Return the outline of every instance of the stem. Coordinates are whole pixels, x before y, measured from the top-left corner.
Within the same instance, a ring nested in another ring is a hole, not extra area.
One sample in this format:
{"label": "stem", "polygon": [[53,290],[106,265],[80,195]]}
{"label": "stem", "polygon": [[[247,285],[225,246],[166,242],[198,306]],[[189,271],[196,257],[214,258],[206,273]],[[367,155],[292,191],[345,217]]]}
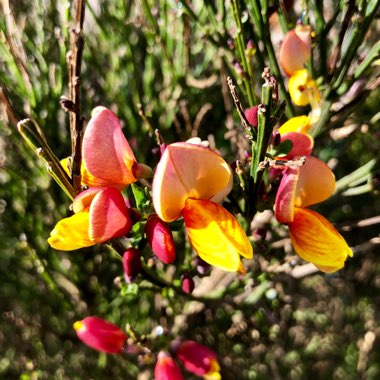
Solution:
{"label": "stem", "polygon": [[84,40],[82,34],[85,10],[85,0],[75,0],[75,6],[76,10],[75,15],[75,27],[71,31],[71,49],[68,55],[70,99],[73,106],[69,109],[70,113],[70,128],[72,148],[73,165],[72,168],[72,179],[75,193],[78,194],[81,190],[81,170],[82,152],[81,152],[83,132],[84,120],[81,116],[80,97],[80,86],[81,82],[80,78],[82,57],[84,44]]}
{"label": "stem", "polygon": [[265,10],[261,11],[261,6],[259,0],[255,0],[250,3],[253,6],[251,14],[255,24],[259,38],[264,42],[265,49],[267,53],[272,71],[278,82],[280,94],[286,100],[287,104],[286,113],[289,118],[293,117],[295,113],[289,94],[286,89],[281,72],[270,36],[269,21],[266,15]]}
{"label": "stem", "polygon": [[372,8],[368,12],[362,20],[359,15],[356,19],[356,23],[351,37],[349,46],[348,46],[344,55],[342,58],[340,66],[334,74],[331,82],[332,84],[332,88],[336,90],[342,83],[346,74],[348,71],[353,61],[355,55],[366,34],[380,4],[379,0],[376,2],[371,2],[370,5],[374,4]]}
{"label": "stem", "polygon": [[25,119],[16,124],[19,132],[25,141],[38,157],[42,159],[46,165],[48,172],[69,197],[69,198],[73,200],[75,196],[75,192],[69,177],[63,168],[61,164],[49,146],[42,130],[37,124],[36,122],[30,119]]}
{"label": "stem", "polygon": [[240,0],[231,0],[232,7],[234,19],[237,27],[237,35],[236,39],[239,56],[242,63],[245,74],[243,77],[243,80],[247,94],[250,107],[258,103],[257,95],[254,92],[254,78],[252,68],[250,64],[248,64],[247,59],[245,52],[245,40],[241,20],[241,16],[240,7],[238,1]]}

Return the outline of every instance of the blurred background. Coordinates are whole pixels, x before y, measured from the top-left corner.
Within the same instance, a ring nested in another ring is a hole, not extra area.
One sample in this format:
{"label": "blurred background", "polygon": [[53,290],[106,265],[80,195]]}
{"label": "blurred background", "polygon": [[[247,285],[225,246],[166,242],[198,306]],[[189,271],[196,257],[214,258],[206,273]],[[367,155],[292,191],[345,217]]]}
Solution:
{"label": "blurred background", "polygon": [[[214,270],[210,276],[196,278],[195,298],[215,293],[213,301],[201,302],[166,289],[157,289],[143,282],[138,286],[121,285],[122,267],[106,246],[99,246],[74,252],[57,252],[49,247],[46,240],[55,223],[67,214],[70,201],[48,174],[43,164],[23,142],[4,106],[7,97],[18,120],[31,116],[41,126],[53,151],[60,159],[70,155],[69,117],[60,106],[60,97],[68,94],[67,53],[70,48],[70,31],[73,26],[73,4],[67,1],[27,0],[1,0],[0,27],[0,72],[2,108],[0,133],[0,379],[151,379],[154,360],[140,363],[134,358],[99,354],[80,343],[72,327],[72,323],[88,315],[98,315],[123,327],[128,323],[140,334],[155,334],[158,325],[167,332],[206,344],[218,353],[224,379],[378,379],[380,375],[380,293],[379,196],[380,176],[377,163],[380,147],[378,62],[363,74],[361,86],[347,101],[348,86],[330,100],[337,107],[316,139],[314,154],[330,164],[338,180],[365,166],[357,182],[341,183],[341,191],[316,209],[337,226],[354,250],[354,258],[348,260],[344,270],[325,276],[299,260],[291,249],[285,228],[274,222],[270,211],[259,218],[269,231],[266,239],[255,243],[256,255],[243,282],[233,275]],[[84,29],[84,46],[81,83],[82,114],[88,121],[93,107],[103,105],[112,109],[123,123],[124,131],[138,160],[154,167],[158,161],[154,131],[157,127],[167,143],[198,136],[216,146],[231,163],[241,152],[239,142],[244,133],[226,85],[227,76],[233,76],[244,107],[248,106],[233,44],[236,29],[228,1],[105,0],[87,2]],[[321,11],[330,22],[327,52],[336,44],[347,13],[344,2],[334,7],[330,2],[306,1],[313,23],[320,21]],[[279,23],[278,3],[285,7],[289,25],[294,25],[300,13],[300,3],[269,1],[270,25],[275,52],[284,34]],[[377,12],[363,42],[355,54],[355,62],[368,52],[379,37],[379,16]],[[252,60],[256,81],[255,92],[260,93],[262,65],[268,64],[261,41]],[[242,3],[242,20],[246,38],[256,38],[248,4]],[[174,268],[159,268],[167,279],[173,279]],[[165,342],[165,336],[156,336],[157,346]],[[326,77],[320,69],[322,90]],[[296,114],[304,114],[308,109],[296,109]]]}

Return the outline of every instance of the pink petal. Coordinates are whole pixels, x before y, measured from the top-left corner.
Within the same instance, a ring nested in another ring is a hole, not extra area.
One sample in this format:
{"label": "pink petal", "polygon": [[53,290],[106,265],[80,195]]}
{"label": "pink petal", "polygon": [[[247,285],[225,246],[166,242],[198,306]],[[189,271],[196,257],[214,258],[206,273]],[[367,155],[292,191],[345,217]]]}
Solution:
{"label": "pink petal", "polygon": [[83,141],[83,158],[87,169],[91,175],[107,182],[109,186],[124,187],[136,181],[133,171],[133,167],[136,162],[134,155],[122,131],[120,122],[114,113],[102,106],[90,120],[85,131]]}
{"label": "pink petal", "polygon": [[97,193],[90,206],[90,222],[89,233],[90,239],[98,243],[107,241],[112,238],[119,237],[127,234],[130,230],[132,226],[132,223],[122,195],[116,188],[105,188]]}
{"label": "pink petal", "polygon": [[212,199],[215,201],[221,201],[229,192],[232,185],[232,171],[228,164],[224,161],[222,157],[210,149],[199,145],[184,143],[175,143],[167,146],[156,169],[153,184],[153,203],[156,212],[161,219],[167,222],[174,220],[179,217],[184,206],[186,199],[190,197],[197,199]]}
{"label": "pink petal", "polygon": [[96,194],[103,190],[103,188],[101,187],[92,187],[82,192],[76,196],[73,202],[73,209],[74,213],[78,213],[79,212],[88,209]]}
{"label": "pink petal", "polygon": [[285,157],[281,157],[281,159],[292,159],[298,156],[309,156],[311,153],[313,148],[314,142],[311,136],[297,132],[289,132],[281,135],[281,142],[286,140],[290,140],[293,144],[293,146],[291,150]]}
{"label": "pink petal", "polygon": [[294,30],[290,30],[286,35],[282,43],[280,48],[279,59],[280,64],[286,74],[286,75],[290,76],[296,71],[304,68],[305,63],[309,60],[311,51],[310,47],[310,43],[305,43],[305,32],[297,32]]}
{"label": "pink petal", "polygon": [[275,215],[277,220],[281,223],[288,223],[292,221],[294,216],[294,211],[295,191],[297,184],[299,176],[299,168],[292,168],[288,167],[285,171],[278,190],[276,195],[275,206]]}

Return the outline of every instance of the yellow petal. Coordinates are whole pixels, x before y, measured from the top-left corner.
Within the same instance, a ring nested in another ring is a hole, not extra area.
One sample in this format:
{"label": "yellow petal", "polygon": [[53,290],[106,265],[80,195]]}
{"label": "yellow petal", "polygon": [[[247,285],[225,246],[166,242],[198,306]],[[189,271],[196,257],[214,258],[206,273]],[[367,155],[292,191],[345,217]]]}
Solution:
{"label": "yellow petal", "polygon": [[222,157],[210,149],[199,145],[184,143],[175,143],[167,146],[156,169],[152,187],[154,209],[161,219],[167,222],[172,221],[180,216],[185,204],[186,199],[190,197],[197,199],[212,199],[218,201],[222,200],[231,190],[232,182],[232,172],[230,166],[226,163]]}
{"label": "yellow petal", "polygon": [[295,208],[293,222],[289,223],[289,230],[291,239],[294,249],[299,256],[303,259],[314,264],[322,270],[328,272],[332,272],[341,269],[344,265],[347,256],[352,256],[352,252],[344,239],[328,220],[316,212],[307,209]]}
{"label": "yellow petal", "polygon": [[303,115],[301,116],[297,116],[290,119],[281,126],[278,130],[278,132],[282,135],[288,132],[298,132],[303,134],[307,134],[307,133],[311,127],[311,118],[308,116]]}
{"label": "yellow petal", "polygon": [[297,184],[295,192],[295,196],[294,205],[297,207],[306,207],[323,201],[330,197],[334,192],[335,188],[335,176],[327,164],[315,157],[308,157],[304,165],[300,167]]}
{"label": "yellow petal", "polygon": [[185,224],[191,244],[200,257],[209,264],[220,268],[224,270],[233,272],[242,271],[242,264],[240,260],[240,255],[246,258],[253,258],[253,249],[245,233],[234,217],[226,210],[221,206],[211,201],[203,200],[187,199],[183,213]]}
{"label": "yellow petal", "polygon": [[80,212],[68,218],[63,219],[57,223],[55,227],[51,233],[51,237],[47,240],[50,246],[56,249],[66,251],[73,250],[94,245],[96,243],[90,240],[88,233],[89,227],[89,212]]}
{"label": "yellow petal", "polygon": [[320,93],[317,86],[316,82],[311,78],[307,70],[305,69],[303,70],[298,70],[290,77],[288,85],[290,95],[294,103],[299,106],[305,106],[311,104],[313,108],[317,107],[320,100]]}

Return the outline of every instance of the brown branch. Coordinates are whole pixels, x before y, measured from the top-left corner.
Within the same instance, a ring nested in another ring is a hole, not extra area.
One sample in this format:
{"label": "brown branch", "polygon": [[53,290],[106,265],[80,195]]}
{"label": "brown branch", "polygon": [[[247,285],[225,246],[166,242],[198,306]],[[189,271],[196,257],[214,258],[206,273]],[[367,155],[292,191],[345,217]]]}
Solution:
{"label": "brown branch", "polygon": [[81,116],[80,99],[80,80],[81,66],[84,43],[82,32],[85,10],[85,0],[75,0],[75,26],[71,31],[71,39],[70,43],[71,47],[67,55],[69,74],[69,82],[70,100],[72,103],[72,108],[69,109],[70,113],[70,128],[72,152],[73,163],[72,170],[72,177],[75,193],[78,194],[81,190],[81,149],[83,132],[84,120]]}
{"label": "brown branch", "polygon": [[18,122],[18,119],[8,97],[4,91],[0,86],[0,116],[2,120],[16,127]]}

